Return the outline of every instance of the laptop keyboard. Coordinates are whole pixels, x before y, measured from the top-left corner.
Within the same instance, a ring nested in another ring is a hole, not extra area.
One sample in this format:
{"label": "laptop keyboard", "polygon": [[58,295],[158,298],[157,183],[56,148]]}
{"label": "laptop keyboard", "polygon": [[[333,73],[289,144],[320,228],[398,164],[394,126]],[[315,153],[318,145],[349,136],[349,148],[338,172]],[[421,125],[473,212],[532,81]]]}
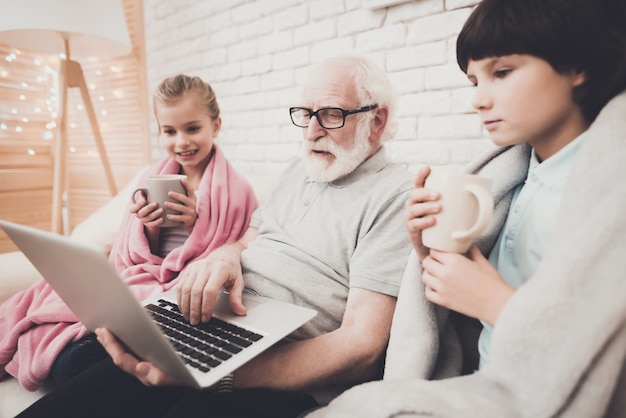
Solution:
{"label": "laptop keyboard", "polygon": [[155,304],[150,304],[145,307],[179,354],[187,364],[202,371],[207,372],[239,352],[246,349],[256,342],[262,339],[262,335],[213,317],[208,322],[193,326],[186,321],[180,312],[177,304],[161,299]]}

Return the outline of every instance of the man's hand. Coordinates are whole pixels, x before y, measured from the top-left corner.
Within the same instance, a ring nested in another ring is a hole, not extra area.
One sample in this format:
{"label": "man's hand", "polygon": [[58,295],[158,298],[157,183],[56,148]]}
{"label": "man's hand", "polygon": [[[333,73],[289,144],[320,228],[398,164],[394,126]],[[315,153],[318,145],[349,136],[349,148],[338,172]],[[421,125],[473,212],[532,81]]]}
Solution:
{"label": "man's hand", "polygon": [[230,305],[233,312],[239,315],[246,315],[246,309],[242,301],[242,295],[244,287],[241,264],[241,252],[246,248],[248,243],[256,236],[257,230],[253,228],[249,228],[242,238],[235,243],[222,246],[211,253],[205,258],[192,263],[182,272],[177,289],[177,297],[180,310],[185,319],[193,325],[209,321],[213,313],[218,294],[224,289],[229,292]]}
{"label": "man's hand", "polygon": [[149,362],[141,361],[127,351],[111,332],[105,328],[99,328],[95,330],[98,340],[111,357],[114,363],[123,370],[139,379],[144,385],[148,386],[183,385],[179,380],[165,373]]}

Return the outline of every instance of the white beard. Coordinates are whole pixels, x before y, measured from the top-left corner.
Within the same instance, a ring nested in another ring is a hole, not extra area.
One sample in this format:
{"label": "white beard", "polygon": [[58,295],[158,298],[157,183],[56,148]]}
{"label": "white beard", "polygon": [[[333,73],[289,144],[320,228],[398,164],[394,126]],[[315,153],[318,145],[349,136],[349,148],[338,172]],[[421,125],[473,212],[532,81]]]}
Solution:
{"label": "white beard", "polygon": [[[317,182],[331,182],[347,175],[354,171],[360,164],[368,158],[371,150],[370,144],[368,139],[370,134],[369,126],[365,124],[365,129],[361,129],[361,124],[357,127],[354,145],[348,149],[344,149],[340,147],[327,136],[320,139],[314,142],[306,141],[302,147],[304,164],[309,178]],[[335,160],[330,163],[324,159],[316,157],[311,155],[312,150],[329,152],[335,156]]]}

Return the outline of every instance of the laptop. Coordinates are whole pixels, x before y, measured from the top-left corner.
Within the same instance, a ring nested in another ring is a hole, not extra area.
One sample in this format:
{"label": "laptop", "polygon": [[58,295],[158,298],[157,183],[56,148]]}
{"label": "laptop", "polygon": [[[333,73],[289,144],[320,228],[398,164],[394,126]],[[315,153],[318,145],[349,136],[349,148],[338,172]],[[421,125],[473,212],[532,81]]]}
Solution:
{"label": "laptop", "polygon": [[315,310],[263,297],[244,293],[243,302],[247,309],[247,316],[238,316],[231,312],[227,293],[221,293],[217,300],[213,317],[208,323],[192,326],[186,322],[178,311],[175,288],[143,302],[137,301],[111,264],[103,249],[56,234],[38,229],[0,220],[0,226],[32,263],[84,325],[92,331],[99,327],[108,327],[137,357],[151,362],[161,369],[191,387],[202,388],[210,386],[291,333],[316,315]]}

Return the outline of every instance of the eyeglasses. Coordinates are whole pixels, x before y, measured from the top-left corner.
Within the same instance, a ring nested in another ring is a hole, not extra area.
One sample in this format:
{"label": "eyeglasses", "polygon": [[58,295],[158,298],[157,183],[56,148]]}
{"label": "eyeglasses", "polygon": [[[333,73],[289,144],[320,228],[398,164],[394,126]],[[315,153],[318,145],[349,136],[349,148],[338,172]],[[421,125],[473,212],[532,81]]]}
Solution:
{"label": "eyeglasses", "polygon": [[295,126],[304,128],[308,127],[312,117],[316,117],[321,127],[327,129],[337,129],[344,126],[346,116],[353,114],[365,112],[375,109],[379,105],[375,104],[350,110],[333,107],[321,108],[316,111],[308,108],[300,107],[290,107],[289,109],[292,122]]}

